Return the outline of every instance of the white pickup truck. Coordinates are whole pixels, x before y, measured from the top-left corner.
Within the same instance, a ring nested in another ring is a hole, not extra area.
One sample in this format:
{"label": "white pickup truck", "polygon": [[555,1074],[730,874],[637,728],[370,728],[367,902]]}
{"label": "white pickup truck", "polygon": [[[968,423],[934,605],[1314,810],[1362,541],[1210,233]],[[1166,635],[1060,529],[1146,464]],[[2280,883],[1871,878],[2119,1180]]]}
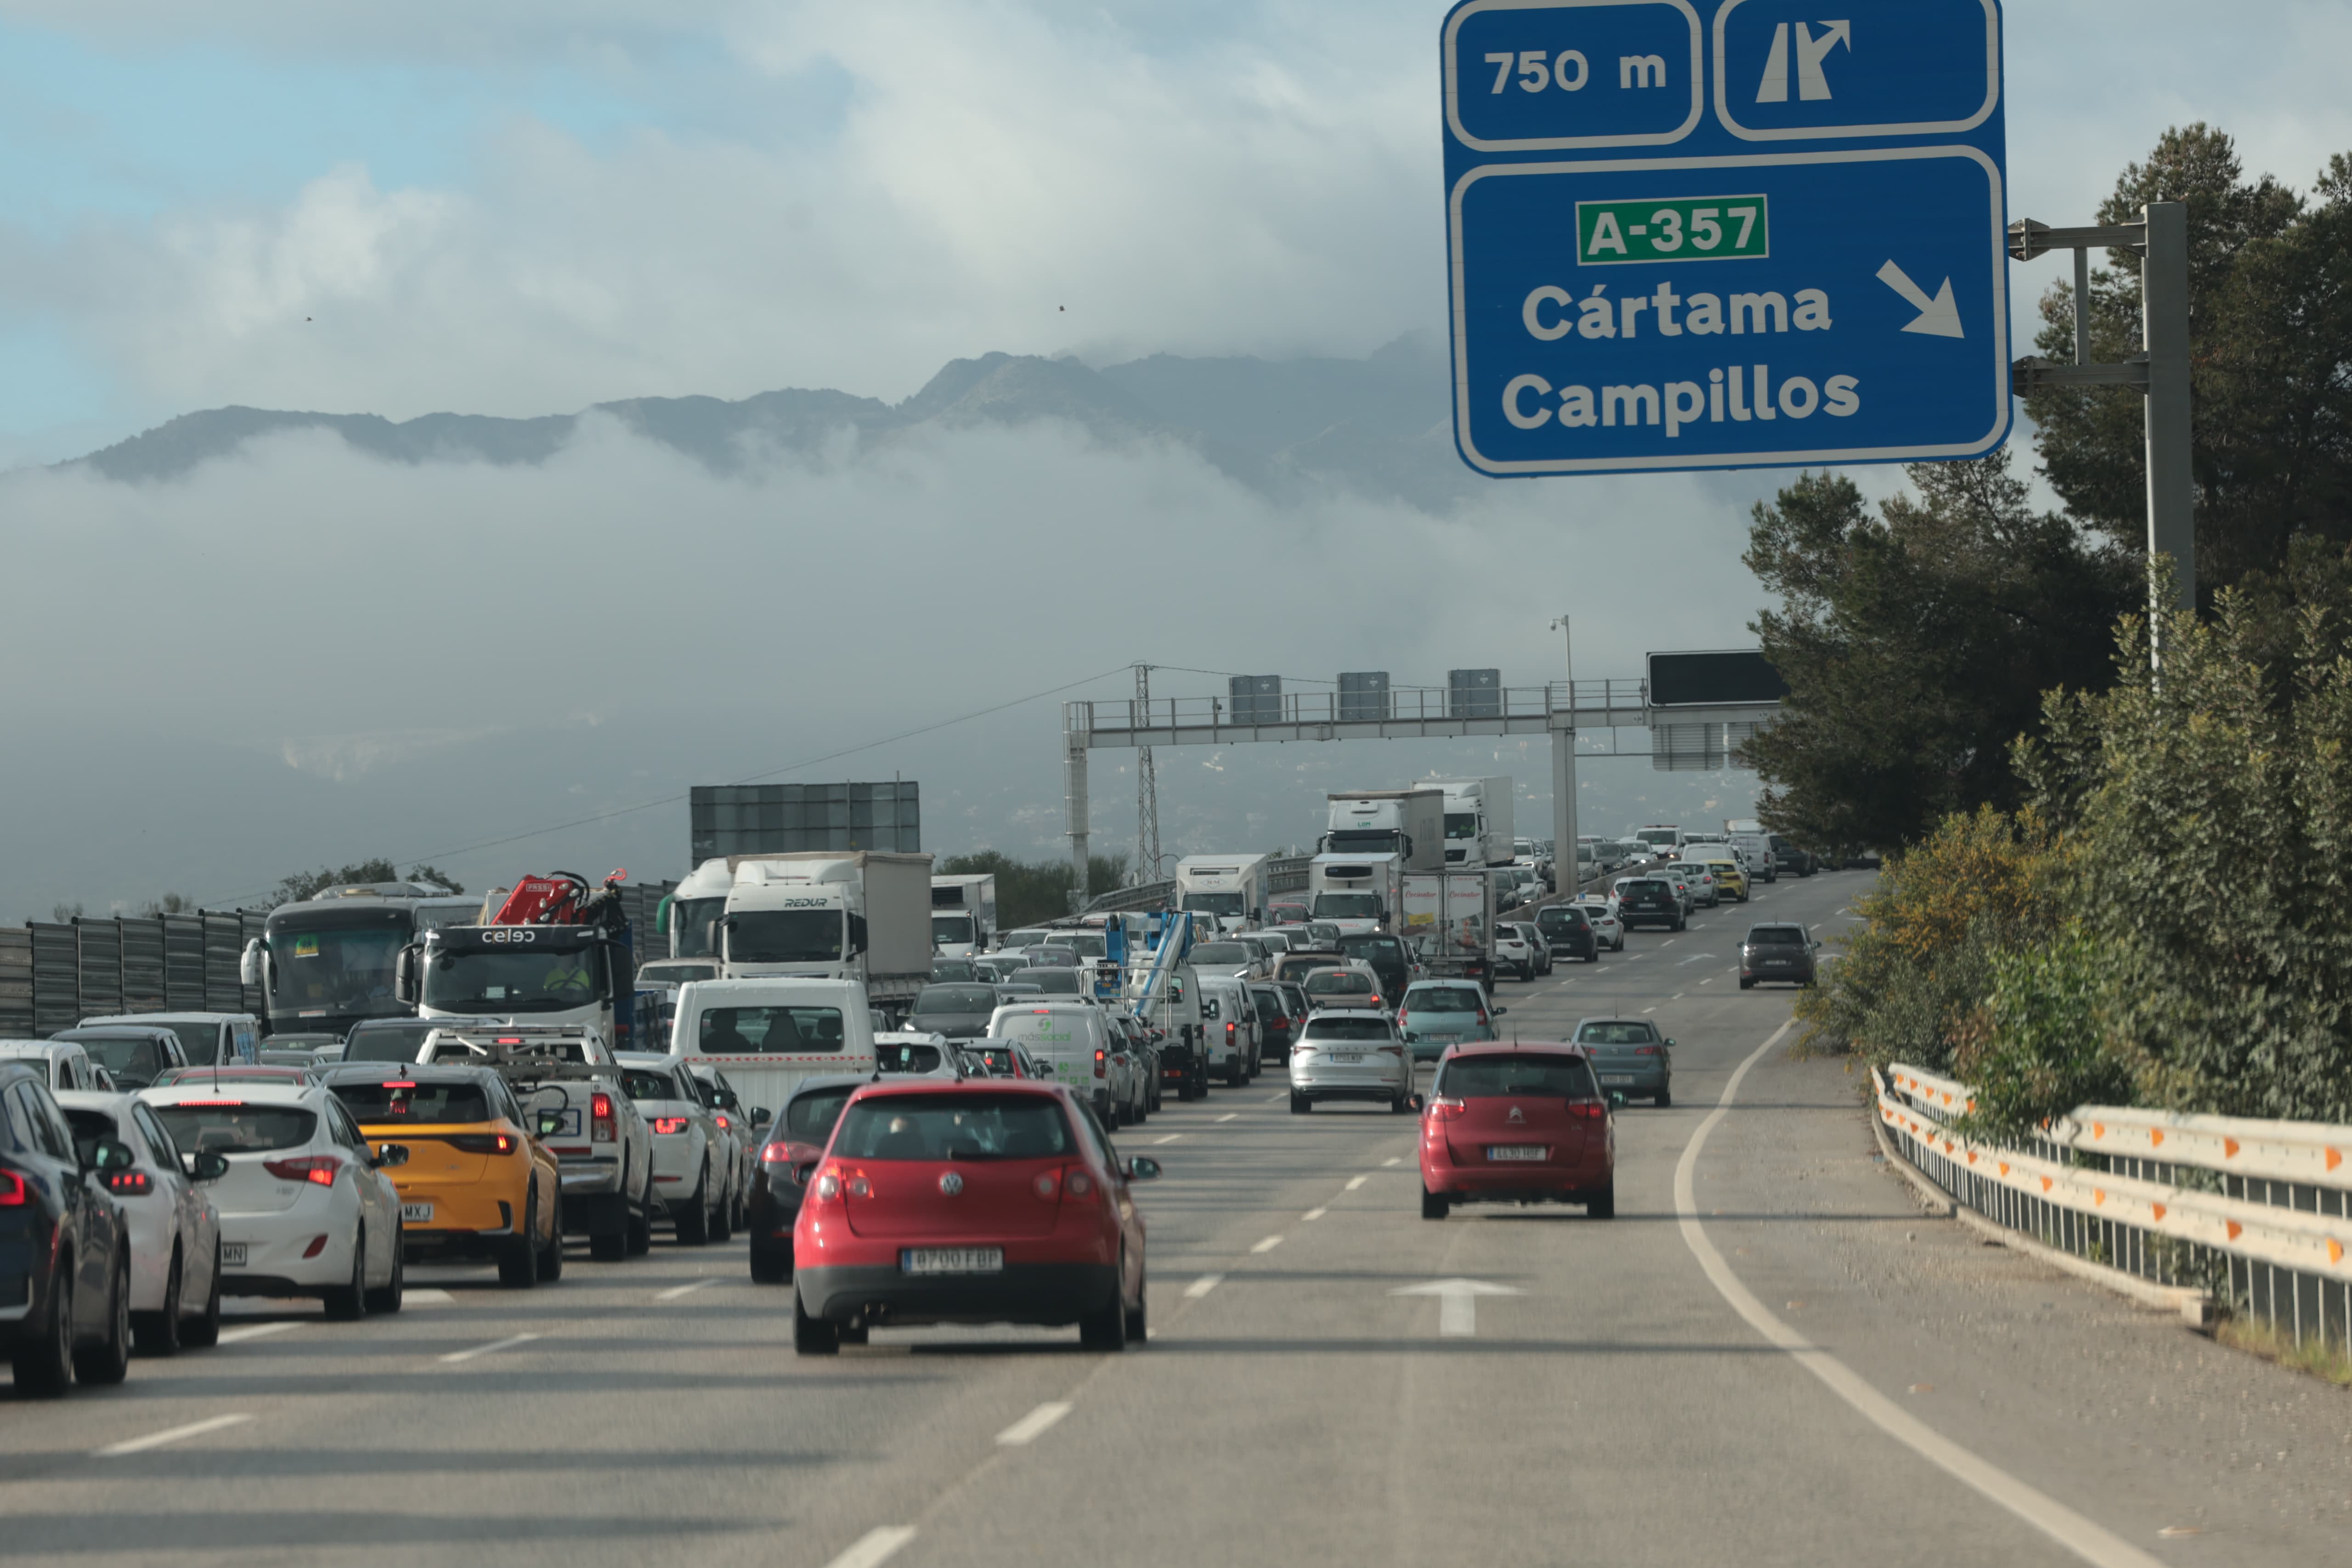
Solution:
{"label": "white pickup truck", "polygon": [[436,1029],[419,1046],[420,1061],[488,1066],[500,1072],[535,1122],[534,1131],[560,1163],[563,1233],[588,1236],[593,1258],[612,1262],[648,1251],[656,1201],[651,1131],[625,1088],[624,1070],[594,1025],[572,1023]]}

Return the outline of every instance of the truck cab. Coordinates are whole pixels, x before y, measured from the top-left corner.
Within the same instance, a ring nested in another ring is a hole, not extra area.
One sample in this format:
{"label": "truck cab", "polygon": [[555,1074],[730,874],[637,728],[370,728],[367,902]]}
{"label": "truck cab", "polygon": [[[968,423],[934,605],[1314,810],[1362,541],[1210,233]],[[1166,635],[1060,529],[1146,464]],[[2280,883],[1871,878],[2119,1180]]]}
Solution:
{"label": "truck cab", "polygon": [[399,979],[402,997],[413,1003],[419,1018],[501,1019],[518,1024],[593,1026],[602,1039],[626,1048],[640,1048],[634,1038],[635,976],[625,927],[619,935],[601,925],[527,925],[446,926],[425,932],[422,942],[401,954]]}
{"label": "truck cab", "polygon": [[1333,924],[1340,935],[1367,934],[1390,929],[1401,899],[1402,876],[1398,856],[1328,853],[1316,856],[1309,864],[1309,909],[1312,921]]}

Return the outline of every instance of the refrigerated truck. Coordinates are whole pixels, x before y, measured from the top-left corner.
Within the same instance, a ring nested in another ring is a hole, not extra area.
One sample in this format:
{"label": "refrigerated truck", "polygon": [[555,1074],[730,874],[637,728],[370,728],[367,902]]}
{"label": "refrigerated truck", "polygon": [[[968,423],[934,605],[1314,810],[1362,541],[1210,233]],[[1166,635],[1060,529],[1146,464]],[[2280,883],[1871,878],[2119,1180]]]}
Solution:
{"label": "refrigerated truck", "polygon": [[1308,906],[1311,920],[1334,923],[1341,935],[1362,934],[1392,930],[1401,908],[1403,868],[1398,854],[1318,853],[1308,865]]}
{"label": "refrigerated truck", "polygon": [[1444,791],[1429,786],[1398,790],[1328,794],[1327,828],[1318,845],[1318,853],[1392,854],[1404,869],[1436,871],[1445,866]]}
{"label": "refrigerated truck", "polygon": [[930,922],[930,875],[933,858],[928,853],[814,851],[752,858],[736,868],[719,931],[723,979],[803,976],[860,982],[876,1012],[901,1013],[929,978],[933,955]]}
{"label": "refrigerated truck", "polygon": [[1508,776],[1438,782],[1433,785],[1443,792],[1446,865],[1507,865],[1515,856],[1513,782]]}
{"label": "refrigerated truck", "polygon": [[1213,922],[1221,932],[1254,928],[1262,921],[1268,899],[1267,867],[1272,857],[1264,853],[1232,855],[1196,855],[1179,860],[1175,875],[1177,908]]}
{"label": "refrigerated truck", "polygon": [[996,877],[992,873],[935,876],[930,879],[932,938],[940,956],[963,957],[988,951],[994,947],[997,931]]}

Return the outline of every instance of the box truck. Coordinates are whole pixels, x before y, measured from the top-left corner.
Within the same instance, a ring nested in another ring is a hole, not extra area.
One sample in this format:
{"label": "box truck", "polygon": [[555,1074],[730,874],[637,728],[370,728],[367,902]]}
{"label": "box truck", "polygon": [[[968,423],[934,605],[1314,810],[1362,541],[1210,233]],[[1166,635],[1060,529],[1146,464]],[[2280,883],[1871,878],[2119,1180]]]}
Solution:
{"label": "box truck", "polygon": [[1342,936],[1391,930],[1401,905],[1402,862],[1396,854],[1328,853],[1313,857],[1308,866],[1310,919],[1336,925]]}
{"label": "box truck", "polygon": [[1255,928],[1262,921],[1268,899],[1266,881],[1270,856],[1264,854],[1191,856],[1180,860],[1175,871],[1177,907],[1224,931]]}
{"label": "box truck", "polygon": [[718,933],[723,979],[798,976],[852,980],[861,984],[875,1011],[896,1016],[929,981],[932,960],[930,878],[933,857],[927,853],[815,851],[757,857],[736,868]]}
{"label": "box truck", "polygon": [[1443,792],[1446,865],[1507,865],[1514,858],[1517,841],[1514,835],[1513,782],[1508,776],[1442,782],[1434,785]]}
{"label": "box truck", "polygon": [[997,932],[996,893],[994,874],[961,874],[931,878],[931,935],[939,955],[962,957],[993,949]]}
{"label": "box truck", "polygon": [[1436,871],[1445,866],[1444,792],[1434,786],[1402,790],[1356,792],[1328,795],[1328,828],[1318,843],[1318,854],[1395,855],[1402,869]]}

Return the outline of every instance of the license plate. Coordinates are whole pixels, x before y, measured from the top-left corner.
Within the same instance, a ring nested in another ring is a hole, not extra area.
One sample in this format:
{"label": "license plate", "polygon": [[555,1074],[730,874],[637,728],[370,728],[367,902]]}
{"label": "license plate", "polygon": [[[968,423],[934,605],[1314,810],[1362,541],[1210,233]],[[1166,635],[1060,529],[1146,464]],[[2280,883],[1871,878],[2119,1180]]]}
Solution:
{"label": "license plate", "polygon": [[1635,1075],[1624,1074],[1604,1074],[1601,1075],[1600,1081],[1604,1085],[1628,1085],[1635,1081]]}
{"label": "license plate", "polygon": [[247,1244],[222,1242],[221,1247],[221,1262],[224,1267],[241,1268],[247,1264]]}
{"label": "license plate", "polygon": [[911,1275],[978,1274],[1003,1272],[1003,1256],[1002,1247],[936,1247],[904,1249],[901,1256],[902,1272]]}
{"label": "license plate", "polygon": [[1458,1043],[1462,1037],[1457,1034],[1433,1034],[1423,1037],[1427,1040],[1433,1043]]}
{"label": "license plate", "polygon": [[1490,1162],[1541,1162],[1548,1154],[1548,1146],[1490,1146],[1486,1152]]}
{"label": "license plate", "polygon": [[429,1203],[404,1203],[401,1207],[401,1217],[404,1223],[431,1223],[435,1213],[435,1205]]}
{"label": "license plate", "polygon": [[1331,1054],[1329,1060],[1340,1064],[1360,1064],[1364,1058],[1361,1052],[1336,1052]]}

